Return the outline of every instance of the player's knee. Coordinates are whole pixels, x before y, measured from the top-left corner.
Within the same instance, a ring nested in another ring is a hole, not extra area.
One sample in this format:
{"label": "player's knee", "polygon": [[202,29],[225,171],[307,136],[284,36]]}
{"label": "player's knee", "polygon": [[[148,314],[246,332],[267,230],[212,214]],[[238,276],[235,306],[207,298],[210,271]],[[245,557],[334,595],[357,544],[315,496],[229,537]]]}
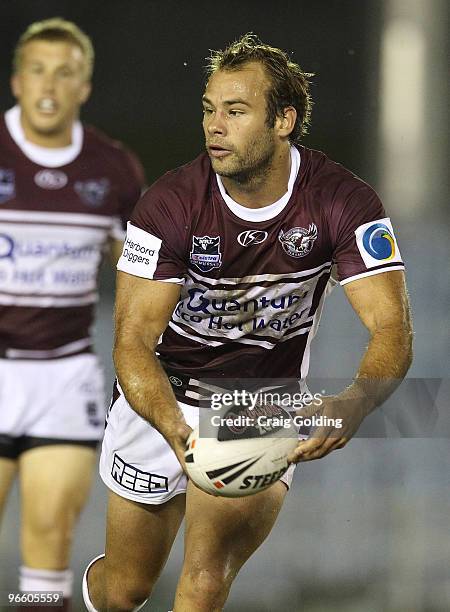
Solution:
{"label": "player's knee", "polygon": [[73,530],[76,520],[77,514],[76,510],[68,504],[68,499],[64,500],[57,500],[53,499],[47,504],[41,502],[32,507],[27,508],[23,518],[23,526],[24,546],[31,545],[35,543],[39,544],[47,549],[68,549],[71,545]]}
{"label": "player's knee", "polygon": [[141,604],[147,600],[151,593],[153,585],[149,584],[145,585],[130,584],[125,581],[110,588],[107,587],[106,594],[107,608],[109,612],[132,612],[138,608]]}
{"label": "player's knee", "polygon": [[123,567],[118,567],[114,568],[109,565],[106,570],[105,577],[105,592],[108,612],[122,611],[124,612],[133,611],[145,601],[150,595],[156,582],[158,576],[153,577],[146,572],[132,571],[128,571]]}

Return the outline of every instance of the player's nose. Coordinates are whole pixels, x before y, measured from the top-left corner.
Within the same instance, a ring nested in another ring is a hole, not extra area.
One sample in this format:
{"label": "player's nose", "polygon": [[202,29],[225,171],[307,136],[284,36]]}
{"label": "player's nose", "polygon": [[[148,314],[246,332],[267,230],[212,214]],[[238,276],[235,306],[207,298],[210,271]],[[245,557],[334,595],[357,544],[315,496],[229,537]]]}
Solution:
{"label": "player's nose", "polygon": [[219,112],[215,112],[208,118],[207,123],[207,130],[210,135],[219,134],[224,134],[226,130],[226,127],[223,115]]}
{"label": "player's nose", "polygon": [[42,87],[43,93],[53,93],[55,90],[55,78],[53,75],[47,74],[43,77],[42,83]]}

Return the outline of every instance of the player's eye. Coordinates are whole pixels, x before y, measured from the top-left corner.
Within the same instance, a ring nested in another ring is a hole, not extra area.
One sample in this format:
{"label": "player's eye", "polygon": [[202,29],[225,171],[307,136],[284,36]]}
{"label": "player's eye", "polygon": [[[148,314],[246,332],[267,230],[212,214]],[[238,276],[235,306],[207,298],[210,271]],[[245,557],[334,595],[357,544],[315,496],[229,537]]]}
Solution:
{"label": "player's eye", "polygon": [[73,71],[69,68],[65,68],[67,67],[60,69],[58,72],[58,76],[65,78],[71,77],[73,75]]}
{"label": "player's eye", "polygon": [[31,65],[29,68],[29,72],[32,74],[42,74],[43,70],[42,66],[36,65]]}
{"label": "player's eye", "polygon": [[229,112],[230,115],[233,116],[239,116],[244,114],[244,111],[237,109],[231,109]]}
{"label": "player's eye", "polygon": [[203,113],[204,115],[208,115],[212,113],[214,111],[211,108],[207,107],[203,107]]}

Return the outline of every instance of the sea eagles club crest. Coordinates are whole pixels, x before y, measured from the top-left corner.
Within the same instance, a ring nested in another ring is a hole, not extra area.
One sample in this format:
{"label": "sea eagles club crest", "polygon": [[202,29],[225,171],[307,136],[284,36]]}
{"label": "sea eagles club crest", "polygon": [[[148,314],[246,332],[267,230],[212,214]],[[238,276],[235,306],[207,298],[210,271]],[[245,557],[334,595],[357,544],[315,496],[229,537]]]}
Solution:
{"label": "sea eagles club crest", "polygon": [[295,227],[289,230],[285,233],[281,230],[278,237],[284,251],[292,257],[297,258],[303,257],[309,254],[318,235],[317,226],[312,222],[307,229],[299,227]]}
{"label": "sea eagles club crest", "polygon": [[108,178],[103,178],[99,179],[92,179],[84,181],[77,181],[73,187],[83,202],[87,205],[93,207],[100,207],[104,202],[110,190],[110,182]]}
{"label": "sea eagles club crest", "polygon": [[190,262],[203,272],[207,272],[215,268],[219,268],[222,263],[220,248],[220,236],[214,237],[205,236],[201,237],[193,236],[192,241],[192,249],[190,253]]}

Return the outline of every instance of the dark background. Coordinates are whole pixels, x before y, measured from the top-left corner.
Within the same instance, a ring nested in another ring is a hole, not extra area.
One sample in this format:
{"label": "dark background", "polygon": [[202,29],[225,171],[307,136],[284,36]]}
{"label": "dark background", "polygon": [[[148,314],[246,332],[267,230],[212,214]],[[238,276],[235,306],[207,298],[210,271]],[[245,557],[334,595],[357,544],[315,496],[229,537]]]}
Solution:
{"label": "dark background", "polygon": [[129,144],[140,156],[146,168],[149,181],[153,181],[164,171],[187,161],[199,154],[203,144],[201,128],[201,104],[205,59],[211,49],[220,49],[246,32],[253,31],[264,41],[287,50],[305,71],[316,73],[312,90],[314,100],[313,123],[305,144],[321,149],[370,180],[374,179],[374,172],[366,157],[366,125],[375,135],[378,79],[377,72],[378,42],[374,32],[380,20],[381,3],[374,0],[356,1],[322,0],[313,2],[287,1],[283,3],[229,0],[223,3],[139,0],[121,1],[3,1],[1,5],[1,84],[1,105],[6,108],[13,100],[7,89],[13,48],[19,35],[31,21],[58,15],[74,21],[92,38],[96,52],[93,93],[84,110],[84,119]]}

